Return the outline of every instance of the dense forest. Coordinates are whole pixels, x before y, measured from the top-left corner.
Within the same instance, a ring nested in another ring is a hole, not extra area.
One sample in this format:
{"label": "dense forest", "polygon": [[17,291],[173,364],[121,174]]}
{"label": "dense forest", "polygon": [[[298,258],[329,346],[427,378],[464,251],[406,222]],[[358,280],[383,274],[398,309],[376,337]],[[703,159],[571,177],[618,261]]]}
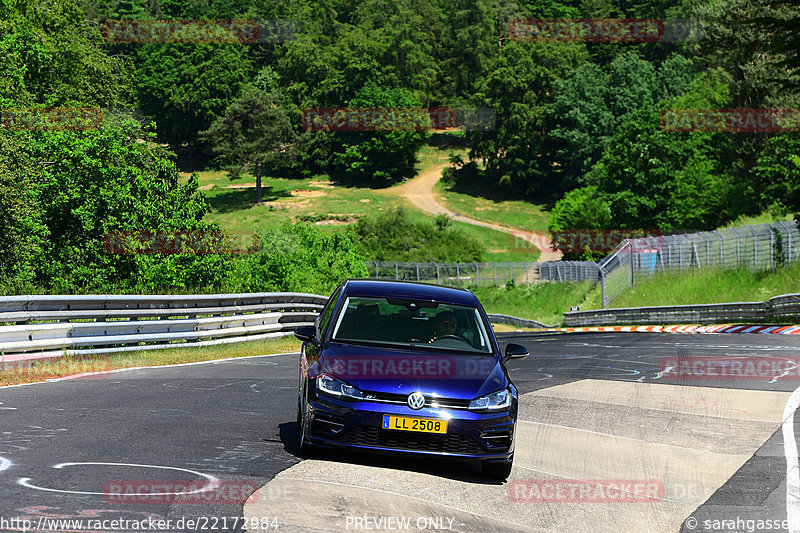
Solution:
{"label": "dense forest", "polygon": [[[468,157],[454,157],[453,180],[504,188],[518,197],[553,206],[550,229],[597,228],[711,229],[744,215],[800,212],[800,128],[784,132],[669,131],[662,127],[663,112],[676,109],[799,108],[800,0],[538,0],[272,0],[0,0],[0,110],[0,286],[6,291],[184,290],[192,288],[325,290],[331,281],[347,275],[365,275],[354,232],[322,236],[302,224],[265,235],[260,248],[245,258],[225,254],[109,254],[104,251],[105,234],[159,228],[175,231],[215,231],[219,228],[203,219],[209,208],[194,178],[184,185],[178,178],[178,159],[239,173],[302,176],[324,174],[360,186],[385,186],[413,175],[416,151],[427,141],[427,131],[334,132],[310,131],[302,126],[303,109],[328,107],[379,108],[457,107],[491,109],[495,118],[492,129],[466,131]],[[516,19],[660,19],[681,27],[677,38],[642,42],[587,42],[519,39],[509,28]],[[259,37],[232,41],[150,42],[113,31],[120,21],[256,21]],[[31,127],[19,113],[56,108],[103,109],[99,127]],[[324,280],[314,280],[311,271],[324,273]]]}

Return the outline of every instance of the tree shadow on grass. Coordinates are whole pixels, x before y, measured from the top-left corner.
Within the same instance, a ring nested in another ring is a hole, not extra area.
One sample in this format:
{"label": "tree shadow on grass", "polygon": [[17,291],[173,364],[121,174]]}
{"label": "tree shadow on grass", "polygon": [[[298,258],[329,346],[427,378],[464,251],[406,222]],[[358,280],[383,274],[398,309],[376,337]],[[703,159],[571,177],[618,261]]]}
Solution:
{"label": "tree shadow on grass", "polygon": [[[212,195],[207,195],[207,200],[214,213],[227,213],[250,208],[255,206],[256,198],[256,190],[254,186],[250,188],[222,189]],[[291,196],[290,191],[274,191],[269,185],[262,187],[262,202],[268,202]]]}
{"label": "tree shadow on grass", "polygon": [[456,180],[444,183],[444,186],[451,191],[492,201],[499,202],[519,199],[519,195],[515,195],[512,191],[500,185],[495,179],[490,176],[483,170],[478,170],[474,176],[468,176],[463,173],[456,176]]}
{"label": "tree shadow on grass", "polygon": [[455,148],[467,148],[467,142],[466,138],[463,134],[459,135],[451,132],[443,132],[439,133],[432,133],[428,142],[428,144],[434,146],[439,150],[447,150]]}

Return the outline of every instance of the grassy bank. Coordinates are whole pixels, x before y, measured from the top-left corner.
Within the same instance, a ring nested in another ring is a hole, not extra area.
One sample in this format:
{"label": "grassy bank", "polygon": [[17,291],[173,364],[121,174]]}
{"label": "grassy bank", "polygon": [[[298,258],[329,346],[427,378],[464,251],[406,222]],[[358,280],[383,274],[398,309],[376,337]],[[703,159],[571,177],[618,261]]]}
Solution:
{"label": "grassy bank", "polygon": [[800,263],[795,263],[789,266],[771,271],[755,272],[744,270],[721,270],[717,269],[697,270],[691,273],[672,273],[662,274],[643,280],[632,289],[625,292],[612,303],[613,307],[696,304],[749,301],[762,301],[777,295],[800,292]]}
{"label": "grassy bank", "polygon": [[[800,262],[773,271],[755,272],[744,270],[723,270],[715,269],[699,270],[689,273],[667,273],[639,280],[634,288],[625,292],[612,302],[612,308],[759,301],[764,301],[773,296],[791,293],[800,293]],[[474,291],[488,311],[539,320],[548,324],[557,324],[563,322],[563,312],[568,311],[571,306],[579,306],[580,310],[601,309],[601,294],[599,284],[583,283],[548,283],[510,288],[481,288]]]}
{"label": "grassy bank", "polygon": [[[55,360],[38,362],[29,367],[0,371],[0,386],[36,382],[90,372],[106,372],[115,369],[169,365],[239,357],[296,352],[300,349],[300,342],[293,336],[223,345],[193,348],[182,348],[128,352],[115,354],[92,356],[65,356]],[[104,376],[103,375],[87,377],[87,379],[98,379]]]}
{"label": "grassy bank", "polygon": [[593,290],[593,284],[589,281],[575,283],[547,283],[523,285],[514,288],[496,287],[484,287],[472,289],[488,313],[500,313],[518,317],[537,320],[549,325],[560,324],[563,320],[563,312],[568,311],[571,306],[581,304]]}

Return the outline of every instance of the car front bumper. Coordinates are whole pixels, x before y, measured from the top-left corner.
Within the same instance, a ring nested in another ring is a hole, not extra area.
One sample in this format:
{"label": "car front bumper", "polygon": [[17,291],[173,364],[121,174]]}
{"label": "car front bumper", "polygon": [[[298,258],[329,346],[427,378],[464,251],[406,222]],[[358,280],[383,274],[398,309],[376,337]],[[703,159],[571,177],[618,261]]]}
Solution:
{"label": "car front bumper", "polygon": [[[513,455],[516,414],[516,400],[508,410],[486,413],[478,413],[462,409],[450,409],[427,407],[415,411],[405,405],[367,401],[350,401],[319,396],[308,404],[311,424],[310,441],[318,445],[381,453],[444,456],[461,459],[474,459],[494,461],[506,461]],[[447,434],[439,434],[383,429],[383,415],[393,415],[441,420],[447,420]]]}

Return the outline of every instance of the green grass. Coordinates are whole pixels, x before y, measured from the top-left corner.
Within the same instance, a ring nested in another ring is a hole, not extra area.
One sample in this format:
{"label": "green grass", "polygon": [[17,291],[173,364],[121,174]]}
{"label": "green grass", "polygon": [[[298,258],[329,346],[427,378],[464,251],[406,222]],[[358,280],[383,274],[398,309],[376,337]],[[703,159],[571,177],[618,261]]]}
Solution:
{"label": "green grass", "polygon": [[[721,270],[717,269],[699,270],[692,273],[667,273],[640,280],[634,288],[625,292],[612,302],[611,308],[761,301],[780,295],[800,292],[800,262],[771,271],[755,272],[744,270]],[[600,285],[586,281],[579,283],[547,283],[519,286],[511,289],[490,287],[473,290],[488,312],[500,313],[538,320],[548,324],[563,324],[563,312],[568,311],[571,306],[578,306],[582,311],[602,308]]]}
{"label": "green grass", "polygon": [[[800,263],[796,263],[773,271],[754,272],[746,270],[724,270],[714,269],[698,270],[692,273],[673,273],[659,274],[651,278],[643,280],[632,289],[628,290],[611,303],[613,307],[627,307],[757,301],[763,301],[773,296],[800,292]],[[599,308],[599,300],[593,304]]]}
{"label": "green grass", "polygon": [[[325,176],[310,178],[280,178],[267,176],[262,178],[263,205],[255,205],[255,178],[248,174],[232,182],[224,171],[198,171],[199,184],[211,207],[205,220],[216,221],[224,230],[238,234],[257,231],[279,225],[287,221],[295,221],[304,215],[323,219],[315,223],[325,230],[330,231],[346,222],[342,219],[354,220],[366,215],[372,215],[401,206],[407,209],[413,220],[433,221],[435,217],[417,210],[396,192],[395,187],[379,189],[345,186],[338,183],[334,184]],[[501,262],[535,262],[539,256],[538,250],[515,248],[513,238],[502,232],[454,221],[453,224],[483,243],[486,251],[485,260]],[[434,134],[429,145],[422,147],[418,153],[418,172],[449,161],[450,152],[464,153],[457,135]],[[182,173],[183,180],[187,180],[190,173]],[[332,220],[323,220],[329,215]]]}
{"label": "green grass", "polygon": [[450,183],[444,183],[440,181],[436,186],[435,190],[443,204],[452,211],[471,218],[504,226],[530,231],[546,231],[549,220],[549,213],[544,206],[510,198],[509,194],[497,188],[483,188],[457,189],[455,185]]}
{"label": "green grass", "polygon": [[789,220],[793,219],[793,215],[775,216],[768,211],[756,216],[740,216],[735,220],[716,229],[722,229],[747,225],[756,225],[764,223],[771,223],[779,221]]}
{"label": "green grass", "polygon": [[[204,347],[138,351],[98,356],[64,356],[58,359],[33,363],[30,367],[5,370],[0,370],[0,386],[25,383],[39,382],[55,378],[91,372],[101,372],[123,368],[158,366],[248,356],[298,352],[301,343],[291,336],[263,340]],[[95,379],[101,379],[103,375],[91,377]]]}
{"label": "green grass", "polygon": [[[460,229],[468,235],[477,239],[483,244],[486,251],[485,260],[489,262],[536,262],[540,254],[539,250],[535,248],[523,248],[514,246],[514,238],[506,233],[488,228],[473,225],[452,220],[452,226]],[[409,214],[409,218],[414,221],[426,220],[431,221],[434,217],[413,208],[410,203],[402,202]]]}
{"label": "green grass", "polygon": [[488,313],[499,313],[524,318],[534,319],[550,325],[557,325],[563,323],[563,313],[569,310],[570,306],[582,305],[587,297],[594,289],[592,282],[586,281],[575,283],[571,282],[563,283],[546,283],[523,285],[514,288],[496,287],[483,287],[471,289],[477,296]]}

